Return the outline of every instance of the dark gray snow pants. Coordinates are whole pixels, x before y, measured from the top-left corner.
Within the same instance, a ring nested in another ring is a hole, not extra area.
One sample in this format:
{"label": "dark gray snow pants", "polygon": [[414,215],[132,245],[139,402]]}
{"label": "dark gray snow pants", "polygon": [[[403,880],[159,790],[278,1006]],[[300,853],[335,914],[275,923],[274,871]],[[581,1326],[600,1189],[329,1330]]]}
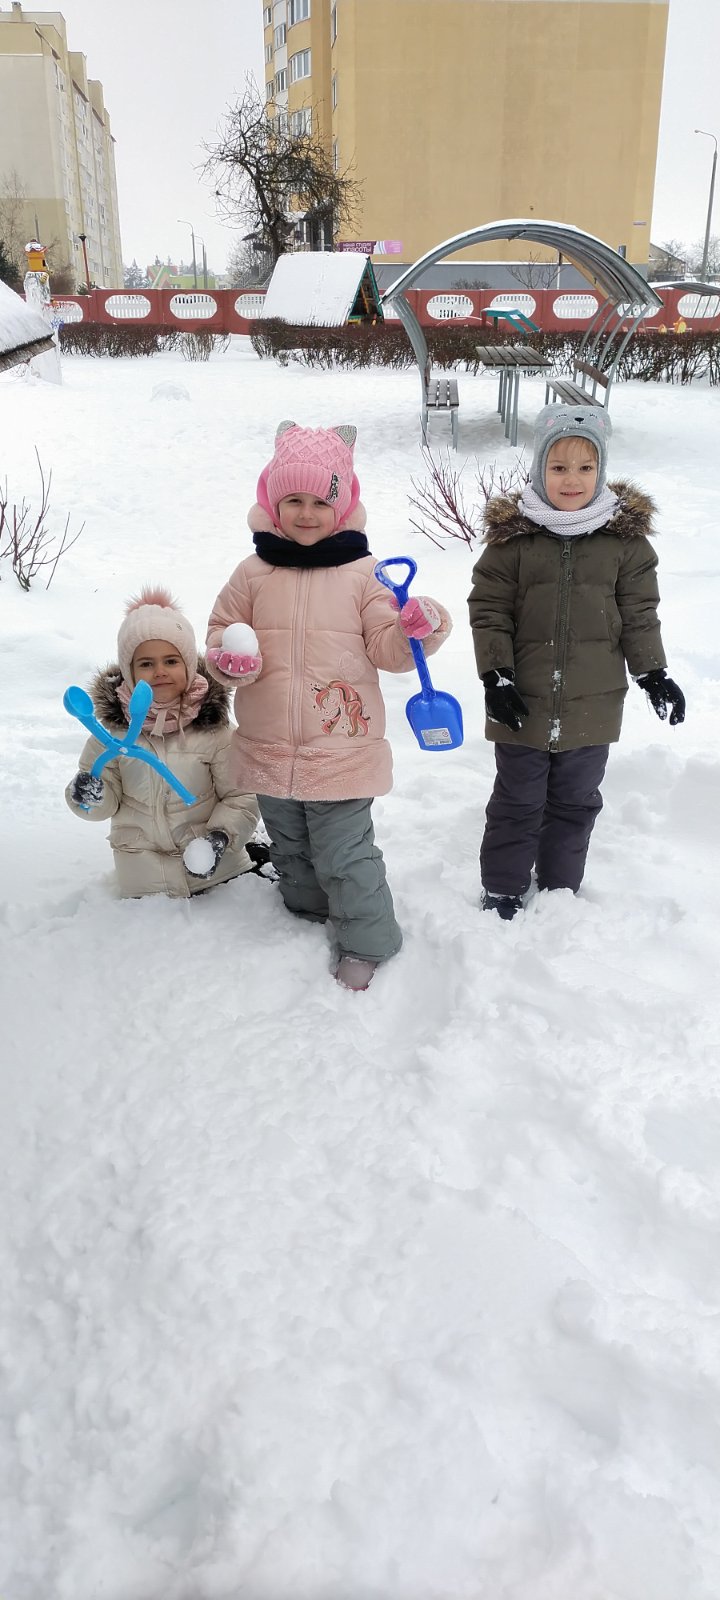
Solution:
{"label": "dark gray snow pants", "polygon": [[324,802],[309,802],[258,795],[258,804],[271,841],[271,861],[279,875],[279,887],[288,910],[312,920],[331,922],[340,952],[382,962],[398,952],[402,943],[402,934],[394,914],[393,900],[387,883],[383,856],[374,841],[370,799]]}
{"label": "dark gray snow pants", "polygon": [[486,826],[480,850],[481,879],[484,889],[495,895],[519,895],[528,889],[534,864],[540,889],[569,888],[576,892],[582,881],[591,833],[603,803],[599,788],[607,764],[609,745],[587,746],[564,752],[551,752],[518,745],[495,743],[497,777],[486,811]]}

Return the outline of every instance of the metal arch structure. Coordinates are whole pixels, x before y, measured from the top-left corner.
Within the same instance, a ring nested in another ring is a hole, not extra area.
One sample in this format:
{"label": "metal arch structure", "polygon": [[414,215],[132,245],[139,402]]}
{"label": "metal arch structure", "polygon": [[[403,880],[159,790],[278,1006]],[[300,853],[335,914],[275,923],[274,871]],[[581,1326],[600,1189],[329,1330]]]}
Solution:
{"label": "metal arch structure", "polygon": [[[452,237],[433,248],[406,270],[382,295],[383,304],[394,304],[412,346],[419,367],[423,396],[430,376],[430,360],[424,332],[404,292],[416,285],[425,271],[446,257],[466,248],[499,240],[523,239],[559,252],[565,260],[570,261],[604,297],[604,307],[611,313],[621,306],[626,309],[622,322],[629,322],[621,347],[616,353],[616,361],[632,333],[649,310],[657,310],[662,304],[660,297],[637,269],[603,241],[570,225],[547,220],[505,219],[477,227]],[[594,327],[596,338],[600,330]]]}
{"label": "metal arch structure", "polygon": [[[681,295],[696,295],[701,303],[720,298],[720,283],[712,283],[697,279],[675,279],[653,285],[658,290],[672,290],[677,292]],[[699,308],[689,315],[696,316],[706,314],[705,307]],[[714,310],[711,314],[717,314]]]}

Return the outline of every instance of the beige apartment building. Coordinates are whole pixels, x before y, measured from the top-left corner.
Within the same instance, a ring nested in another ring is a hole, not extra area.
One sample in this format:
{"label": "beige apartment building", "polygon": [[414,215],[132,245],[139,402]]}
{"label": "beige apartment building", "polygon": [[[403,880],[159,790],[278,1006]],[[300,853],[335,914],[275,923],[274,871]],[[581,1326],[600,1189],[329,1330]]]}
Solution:
{"label": "beige apartment building", "polygon": [[[466,229],[502,218],[540,218],[570,223],[626,250],[628,260],[644,266],[648,253],[669,0],[275,0],[262,6],[267,111],[299,127],[303,118],[314,117],[340,170],[350,167],[363,187],[363,201],[352,230],[355,240],[399,241],[397,260],[411,262],[435,244]],[[517,244],[472,251],[473,258],[514,259],[527,255],[527,246]]]}
{"label": "beige apartment building", "polygon": [[68,49],[65,20],[60,12],[29,11],[16,2],[7,10],[0,10],[0,209],[5,184],[23,195],[23,223],[27,240],[37,234],[50,252],[51,266],[57,271],[69,269],[77,285],[85,284],[85,267],[80,236],[85,234],[89,275],[96,286],[122,287],[123,277],[113,140],[101,82],[88,78],[85,55]]}

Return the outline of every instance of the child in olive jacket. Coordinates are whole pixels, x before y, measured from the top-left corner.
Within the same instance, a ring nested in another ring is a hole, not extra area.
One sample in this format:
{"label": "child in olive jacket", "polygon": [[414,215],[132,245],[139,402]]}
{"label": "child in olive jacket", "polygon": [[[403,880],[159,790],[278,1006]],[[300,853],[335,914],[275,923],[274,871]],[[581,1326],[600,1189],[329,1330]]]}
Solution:
{"label": "child in olive jacket", "polygon": [[605,409],[547,405],[538,415],[530,480],[521,494],[490,499],[485,514],[485,549],[475,566],[469,603],[478,671],[485,689],[486,736],[495,742],[497,772],[480,853],[483,905],[509,920],[522,906],[534,865],[539,889],[580,888],[593,825],[602,806],[600,790],[611,743],[618,741],[627,686],[626,668],[646,692],[657,715],[674,725],[684,720],[685,698],[667,675],[658,617],[657,556],[649,541],[654,505],[647,495],[626,482],[606,483],[607,448],[612,425]]}

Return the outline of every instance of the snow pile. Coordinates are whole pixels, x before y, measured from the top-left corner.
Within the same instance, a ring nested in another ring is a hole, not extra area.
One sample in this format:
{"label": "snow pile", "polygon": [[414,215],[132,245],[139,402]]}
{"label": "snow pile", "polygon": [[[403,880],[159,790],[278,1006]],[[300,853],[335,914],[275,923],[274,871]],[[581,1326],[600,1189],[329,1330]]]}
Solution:
{"label": "snow pile", "polygon": [[190,401],[190,393],[185,385],[174,381],[163,381],[153,387],[151,395],[152,401],[162,400],[185,401]]}
{"label": "snow pile", "polygon": [[[621,744],[612,751],[583,893],[536,896],[512,924],[478,912],[477,850],[494,769],[465,617],[473,553],[460,544],[442,552],[409,528],[407,490],[423,470],[417,444],[417,373],[280,371],[235,341],[225,356],[190,373],[172,353],[152,362],[158,379],[186,376],[194,408],[151,406],[144,364],[68,358],[64,392],[0,380],[2,451],[14,484],[32,480],[35,438],[42,435],[57,507],[88,524],[47,591],[1,583],[0,987],[3,1193],[0,1466],[0,1592],[11,1600],[587,1600],[716,1600],[720,1592],[720,1267],[719,946],[716,879],[720,690],[717,447],[720,389],[619,384],[613,395],[612,474],[636,479],[659,501],[663,631],[672,673],[688,695],[687,723],[670,730],[631,686]],[[287,916],[275,886],[251,873],[189,901],[115,899],[106,824],[79,822],[62,803],[83,736],[62,708],[62,692],[111,657],[124,599],[147,581],[172,583],[202,636],[214,596],[252,544],[244,517],[281,418],[311,424],[358,423],[356,461],[374,554],[414,556],[418,589],[447,603],[457,622],[437,667],[464,707],[467,742],[456,753],[423,754],[404,719],[412,679],[384,677],[396,788],[373,809],[406,944],[360,997],[337,988],[324,929]],[[516,457],[502,442],[493,380],[463,376],[459,466],[471,493],[475,454],[507,471]],[[523,386],[520,433],[525,449],[544,391],[541,378]]]}

